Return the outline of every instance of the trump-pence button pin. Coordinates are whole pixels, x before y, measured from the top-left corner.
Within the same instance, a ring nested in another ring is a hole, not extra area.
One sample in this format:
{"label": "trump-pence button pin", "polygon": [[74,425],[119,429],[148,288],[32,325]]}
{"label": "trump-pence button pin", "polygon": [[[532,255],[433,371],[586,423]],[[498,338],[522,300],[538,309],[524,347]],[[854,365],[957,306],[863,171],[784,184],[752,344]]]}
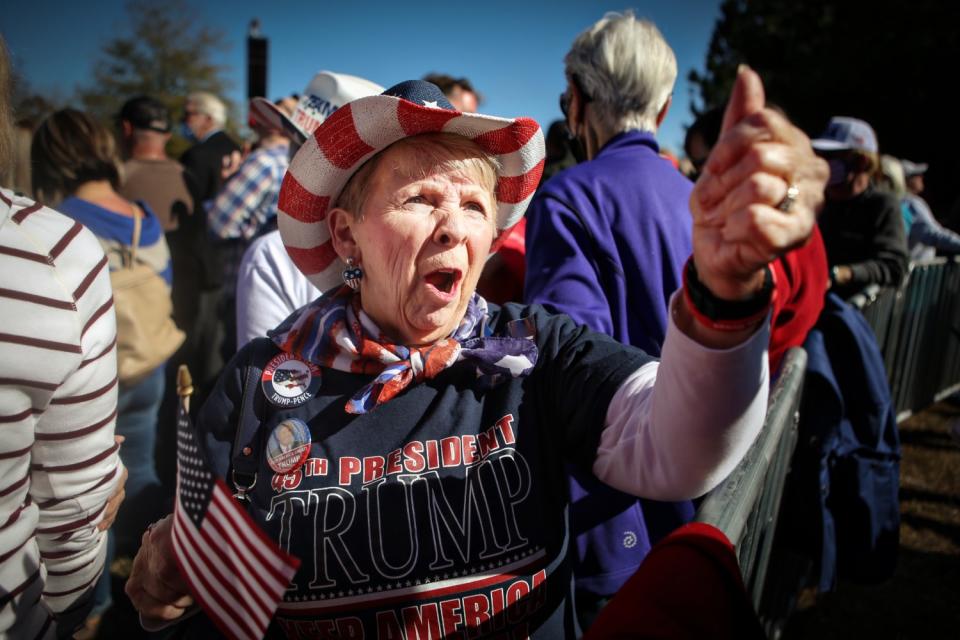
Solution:
{"label": "trump-pence button pin", "polygon": [[299,406],[315,396],[320,385],[321,379],[321,371],[319,367],[312,363],[303,360],[290,353],[281,353],[270,360],[264,369],[261,377],[262,389],[268,400],[273,405],[284,408]]}

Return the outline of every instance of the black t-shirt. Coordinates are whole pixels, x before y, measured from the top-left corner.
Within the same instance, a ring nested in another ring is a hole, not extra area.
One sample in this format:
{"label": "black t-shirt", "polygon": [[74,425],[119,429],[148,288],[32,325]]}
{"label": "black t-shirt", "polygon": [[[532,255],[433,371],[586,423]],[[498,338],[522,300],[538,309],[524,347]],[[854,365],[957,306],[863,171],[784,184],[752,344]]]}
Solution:
{"label": "black t-shirt", "polygon": [[[486,389],[469,363],[457,363],[434,379],[413,385],[391,401],[359,416],[345,413],[344,403],[372,377],[322,368],[318,394],[297,408],[271,406],[259,385],[249,387],[257,396],[251,404],[260,424],[255,445],[261,459],[250,512],[266,533],[301,560],[300,568],[277,613],[277,621],[290,637],[355,637],[374,638],[449,637],[457,631],[477,628],[480,635],[507,632],[540,638],[574,637],[571,600],[565,463],[592,464],[610,400],[625,378],[652,358],[638,350],[577,325],[567,316],[551,315],[541,308],[509,304],[491,311],[495,336],[508,321],[527,316],[534,323],[539,356],[532,374]],[[197,426],[204,447],[217,472],[228,477],[247,361],[265,347],[252,342],[236,356],[199,416]],[[293,417],[308,424],[312,442],[308,459],[297,470],[278,475],[268,466],[266,442],[278,424]],[[261,368],[278,350],[269,346],[256,363]]]}

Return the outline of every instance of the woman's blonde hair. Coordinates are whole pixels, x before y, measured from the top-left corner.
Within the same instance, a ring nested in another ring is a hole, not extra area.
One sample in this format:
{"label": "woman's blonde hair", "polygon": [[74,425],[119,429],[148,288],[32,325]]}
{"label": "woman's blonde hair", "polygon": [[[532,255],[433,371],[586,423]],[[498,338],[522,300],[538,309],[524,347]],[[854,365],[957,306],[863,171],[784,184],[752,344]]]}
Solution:
{"label": "woman's blonde hair", "polygon": [[409,177],[420,179],[441,171],[462,173],[476,178],[490,192],[494,208],[496,204],[496,191],[497,176],[501,168],[497,159],[483,151],[476,143],[462,136],[449,133],[428,133],[401,139],[373,156],[353,174],[336,199],[334,206],[348,211],[356,217],[360,217],[371,178],[388,150],[409,148],[415,151],[411,164],[393,167],[394,171],[400,172]]}
{"label": "woman's blonde hair", "polygon": [[108,180],[114,188],[119,188],[120,176],[119,164],[114,137],[105,127],[83,112],[68,108],[57,111],[46,119],[35,132],[31,148],[31,161],[33,166],[32,183],[37,198],[49,203],[55,203],[74,193],[80,185],[91,181]]}
{"label": "woman's blonde hair", "polygon": [[907,192],[904,171],[900,160],[884,153],[880,158],[880,175],[879,180],[880,185],[886,188],[901,199]]}

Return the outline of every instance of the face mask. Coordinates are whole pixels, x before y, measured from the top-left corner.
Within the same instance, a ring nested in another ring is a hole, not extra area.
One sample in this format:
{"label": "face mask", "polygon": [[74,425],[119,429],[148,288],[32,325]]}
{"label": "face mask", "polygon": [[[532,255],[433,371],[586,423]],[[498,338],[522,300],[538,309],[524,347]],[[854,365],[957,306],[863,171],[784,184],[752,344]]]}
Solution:
{"label": "face mask", "polygon": [[567,141],[567,145],[577,164],[583,163],[587,159],[586,155],[585,148],[579,137],[577,136],[565,126],[564,128]]}
{"label": "face mask", "polygon": [[198,140],[196,136],[190,127],[183,121],[180,125],[180,134],[188,141],[193,142],[197,142]]}
{"label": "face mask", "polygon": [[578,136],[571,139],[569,144],[571,152],[578,164],[585,162],[587,159],[585,148]]}
{"label": "face mask", "polygon": [[846,181],[848,173],[848,168],[845,162],[838,158],[833,158],[828,160],[830,175],[827,185],[830,186],[834,186],[842,184]]}

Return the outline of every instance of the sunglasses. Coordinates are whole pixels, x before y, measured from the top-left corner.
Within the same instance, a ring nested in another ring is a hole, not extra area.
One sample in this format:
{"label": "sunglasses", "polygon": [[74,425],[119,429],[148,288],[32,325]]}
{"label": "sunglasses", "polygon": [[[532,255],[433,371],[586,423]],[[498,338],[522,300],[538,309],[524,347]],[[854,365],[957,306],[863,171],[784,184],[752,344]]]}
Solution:
{"label": "sunglasses", "polygon": [[[572,95],[571,97],[569,90],[560,94],[559,99],[559,103],[560,109],[565,119],[567,119],[569,114],[568,113]],[[577,76],[575,75],[571,75],[571,82],[577,89],[581,97],[583,104],[589,103],[592,99],[589,95],[583,88]]]}

